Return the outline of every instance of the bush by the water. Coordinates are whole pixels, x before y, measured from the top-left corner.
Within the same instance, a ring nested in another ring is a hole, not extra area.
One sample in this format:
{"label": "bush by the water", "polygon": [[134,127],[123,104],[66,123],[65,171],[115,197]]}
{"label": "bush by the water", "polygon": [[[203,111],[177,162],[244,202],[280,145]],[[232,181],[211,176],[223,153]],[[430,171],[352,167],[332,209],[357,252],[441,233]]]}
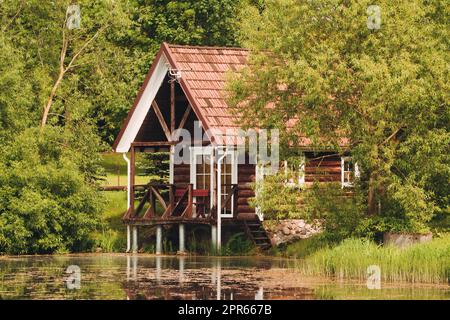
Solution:
{"label": "bush by the water", "polygon": [[223,246],[221,255],[227,255],[231,256],[236,255],[246,255],[250,254],[253,249],[254,251],[254,246],[252,242],[248,239],[244,233],[240,232],[241,233],[236,233],[231,236],[224,247]]}
{"label": "bush by the water", "polygon": [[[0,147],[0,252],[12,254],[65,252],[90,250],[94,243],[91,234],[99,226],[101,209],[103,204],[102,196],[96,187],[95,178],[97,169],[95,148],[100,145],[97,138],[89,138],[88,129],[80,126],[71,133],[62,128],[50,127],[41,132],[39,128],[26,129],[5,145]],[[86,139],[82,139],[84,133]]]}
{"label": "bush by the water", "polygon": [[378,245],[371,241],[360,239],[349,239],[345,240],[340,244],[332,248],[324,248],[307,257],[301,268],[304,273],[316,276],[320,275],[343,278],[363,279],[367,279],[367,267],[371,265],[376,265],[380,267],[381,271],[381,276],[384,281],[401,281],[435,283],[444,283],[449,280],[450,272],[450,236],[448,235],[438,239],[435,239],[428,243],[418,244],[402,249],[392,246],[384,246]]}

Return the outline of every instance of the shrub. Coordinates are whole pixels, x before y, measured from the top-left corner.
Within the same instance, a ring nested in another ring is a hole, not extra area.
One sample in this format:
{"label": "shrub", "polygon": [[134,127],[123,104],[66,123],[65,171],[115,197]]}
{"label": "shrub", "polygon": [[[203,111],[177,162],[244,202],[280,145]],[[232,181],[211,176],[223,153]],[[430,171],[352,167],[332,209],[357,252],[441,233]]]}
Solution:
{"label": "shrub", "polygon": [[[93,243],[91,234],[99,225],[99,215],[103,203],[101,195],[96,189],[95,178],[95,151],[89,150],[92,146],[88,144],[82,146],[80,141],[74,142],[74,136],[83,137],[83,132],[68,133],[65,129],[48,127],[41,134],[38,128],[28,129],[17,135],[15,139],[0,148],[0,252],[13,254],[30,253],[50,253],[55,252],[89,250]],[[88,139],[95,146],[96,139]]]}
{"label": "shrub", "polygon": [[240,232],[232,235],[222,250],[222,254],[225,255],[245,255],[250,253],[254,248],[254,247],[253,243],[249,240],[247,238],[244,233]]}

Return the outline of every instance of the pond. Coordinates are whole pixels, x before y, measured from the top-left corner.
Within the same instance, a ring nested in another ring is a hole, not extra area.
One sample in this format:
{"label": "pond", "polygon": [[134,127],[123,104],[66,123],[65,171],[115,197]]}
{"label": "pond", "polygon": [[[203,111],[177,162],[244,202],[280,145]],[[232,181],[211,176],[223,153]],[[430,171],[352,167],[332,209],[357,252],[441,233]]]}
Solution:
{"label": "pond", "polygon": [[230,258],[179,256],[165,256],[106,254],[86,254],[80,255],[0,257],[0,299],[192,299],[223,299],[228,300],[257,299],[450,299],[450,288],[446,285],[416,285],[401,283],[381,283],[381,289],[368,289],[366,283],[350,281],[338,281],[330,279],[305,277],[297,271],[298,260],[268,258],[264,257],[236,257]]}

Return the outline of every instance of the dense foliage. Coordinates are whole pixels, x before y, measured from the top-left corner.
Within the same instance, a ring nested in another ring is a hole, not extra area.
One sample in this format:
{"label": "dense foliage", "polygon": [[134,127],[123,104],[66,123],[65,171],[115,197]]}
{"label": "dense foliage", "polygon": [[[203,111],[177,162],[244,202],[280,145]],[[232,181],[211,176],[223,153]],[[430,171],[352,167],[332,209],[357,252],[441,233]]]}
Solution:
{"label": "dense foliage", "polygon": [[[163,41],[182,44],[235,45],[237,36],[237,15],[245,1],[216,0],[190,1],[134,0],[86,0],[30,1],[2,0],[0,6],[0,252],[23,253],[88,250],[98,236],[91,236],[92,231],[99,230],[105,235],[109,233],[101,223],[102,194],[97,192],[97,182],[101,174],[98,154],[112,143],[158,48]],[[80,13],[78,26],[76,10],[68,10],[70,5],[78,5]],[[167,170],[156,163],[148,165],[157,170]]]}
{"label": "dense foliage", "polygon": [[[47,128],[42,135],[37,128],[27,129],[15,136],[13,140],[0,147],[0,252],[13,253],[44,253],[86,250],[90,248],[90,233],[99,226],[99,219],[102,206],[99,193],[92,182],[92,178],[95,174],[95,166],[91,166],[88,159],[76,149],[78,145],[76,132],[72,134],[61,128]],[[95,145],[99,141],[93,137],[91,151],[95,151]]]}
{"label": "dense foliage", "polygon": [[[243,45],[251,49],[250,63],[231,83],[230,102],[235,106],[244,126],[251,127],[280,128],[283,151],[288,153],[291,146],[295,146],[298,136],[309,136],[318,148],[331,147],[343,154],[343,136],[348,139],[347,143],[361,170],[361,188],[356,189],[366,197],[361,204],[377,223],[364,222],[374,228],[380,228],[407,231],[426,231],[426,224],[434,215],[448,215],[450,204],[450,138],[449,77],[448,22],[449,8],[444,1],[377,1],[381,14],[380,27],[373,27],[368,15],[369,1],[307,1],[281,0],[267,1],[263,13],[250,6],[242,20]],[[283,193],[273,193],[273,197],[285,197]]]}

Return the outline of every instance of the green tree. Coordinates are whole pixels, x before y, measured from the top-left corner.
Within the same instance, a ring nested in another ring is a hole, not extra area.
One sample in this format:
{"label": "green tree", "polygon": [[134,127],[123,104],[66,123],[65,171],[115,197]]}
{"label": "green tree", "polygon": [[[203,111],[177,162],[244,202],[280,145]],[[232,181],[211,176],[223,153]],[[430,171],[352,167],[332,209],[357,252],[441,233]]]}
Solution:
{"label": "green tree", "polygon": [[[98,98],[98,102],[91,111],[93,118],[97,119],[100,134],[105,142],[112,143],[119,132],[120,127],[157,52],[163,42],[185,45],[238,46],[239,27],[238,22],[239,12],[248,5],[245,0],[185,0],[181,1],[161,0],[132,0],[127,3],[131,22],[128,28],[117,34],[111,34],[109,37],[123,54],[118,60],[114,55],[113,69],[119,70],[117,74],[123,78],[123,82],[116,82],[108,81],[106,88]],[[118,94],[111,94],[115,90]]]}
{"label": "green tree", "polygon": [[308,135],[317,146],[333,146],[339,152],[345,152],[339,146],[342,138],[346,137],[353,154],[362,171],[361,186],[366,195],[365,205],[370,216],[380,210],[383,215],[402,221],[402,228],[410,230],[423,230],[427,221],[438,211],[449,212],[449,187],[450,183],[449,132],[450,121],[448,65],[449,57],[448,43],[449,33],[448,22],[449,8],[444,1],[377,1],[381,20],[372,19],[371,1],[306,1],[282,0],[278,1],[266,1],[264,12],[249,6],[242,21],[242,44],[251,50],[250,63],[230,84],[230,100],[241,117],[243,126],[276,127],[281,129],[283,146],[295,145],[298,136]]}
{"label": "green tree", "polygon": [[[85,134],[81,124],[76,130],[70,131],[55,127],[49,127],[41,132],[39,128],[26,129],[4,145],[0,146],[0,252],[12,254],[67,252],[89,250],[93,244],[91,233],[99,227],[102,204],[100,193],[91,181],[95,166],[87,165],[90,169],[86,170],[86,156],[79,152],[79,135]],[[91,137],[93,149],[98,145],[98,139]]]}
{"label": "green tree", "polygon": [[22,56],[22,84],[30,86],[34,95],[29,102],[33,104],[33,119],[38,118],[41,125],[63,125],[81,119],[90,119],[91,123],[96,123],[96,119],[92,119],[92,109],[128,104],[127,100],[131,75],[125,71],[133,62],[124,49],[116,45],[117,39],[123,36],[132,24],[125,1],[77,1],[80,10],[79,25],[68,26],[71,19],[76,17],[75,12],[68,10],[71,1],[19,1],[7,0],[2,2],[0,13],[3,35],[13,46],[17,54]]}

